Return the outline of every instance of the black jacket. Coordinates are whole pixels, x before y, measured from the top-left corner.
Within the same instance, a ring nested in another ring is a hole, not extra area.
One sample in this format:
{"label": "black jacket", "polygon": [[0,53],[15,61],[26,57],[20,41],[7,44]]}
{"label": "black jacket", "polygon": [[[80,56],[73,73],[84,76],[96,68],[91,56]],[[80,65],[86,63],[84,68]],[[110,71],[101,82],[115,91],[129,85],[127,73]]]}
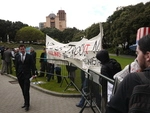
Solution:
{"label": "black jacket", "polygon": [[[131,73],[127,75],[124,79],[119,85],[117,90],[115,94],[108,103],[106,110],[106,113],[128,113],[129,107],[128,109],[130,97],[132,93],[133,89],[136,85],[141,85],[142,83],[141,79],[138,77],[136,73]],[[145,69],[143,73],[145,74],[148,79],[150,79],[150,68],[146,68],[148,69]]]}
{"label": "black jacket", "polygon": [[40,62],[42,62],[47,61],[44,59],[46,59],[45,55],[46,57],[46,53],[44,51],[42,54],[41,52],[40,58]]}
{"label": "black jacket", "polygon": [[30,54],[26,54],[24,62],[21,61],[21,55],[20,54],[15,57],[15,62],[16,74],[17,78],[23,78],[21,79],[27,78],[28,79],[33,75],[35,75],[35,67],[33,59],[31,55]]}

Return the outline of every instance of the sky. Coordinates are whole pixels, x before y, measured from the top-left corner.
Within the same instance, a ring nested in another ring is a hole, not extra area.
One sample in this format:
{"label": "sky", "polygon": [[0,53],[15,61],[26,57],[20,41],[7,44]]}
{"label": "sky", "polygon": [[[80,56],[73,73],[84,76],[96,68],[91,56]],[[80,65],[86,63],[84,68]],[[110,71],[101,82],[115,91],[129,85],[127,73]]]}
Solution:
{"label": "sky", "polygon": [[46,16],[47,16],[52,13],[54,13],[56,16],[58,12],[58,10],[65,10],[67,18],[67,27],[73,28],[74,27],[78,28],[76,29],[84,30],[92,25],[92,24],[100,22],[105,22],[109,16],[111,16],[116,9],[117,7],[122,6],[135,5],[142,2],[145,3],[149,1],[150,0],[1,0],[0,13],[0,19],[4,20],[8,20],[13,22],[20,21],[25,24],[27,24],[31,26],[38,27],[40,22],[46,22]]}

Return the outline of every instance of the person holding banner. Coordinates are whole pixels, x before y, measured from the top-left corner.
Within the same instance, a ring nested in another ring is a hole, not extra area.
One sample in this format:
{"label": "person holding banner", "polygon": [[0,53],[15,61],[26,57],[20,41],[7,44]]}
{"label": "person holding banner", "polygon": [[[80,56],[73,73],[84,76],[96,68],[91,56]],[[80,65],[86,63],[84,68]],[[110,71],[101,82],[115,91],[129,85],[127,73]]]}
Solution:
{"label": "person holding banner", "polygon": [[[109,55],[107,50],[104,49],[102,50],[98,52],[97,51],[96,58],[100,61],[101,65],[101,74],[109,78],[109,79],[113,79],[114,74],[118,73],[117,72],[121,71],[121,66],[119,62],[118,62],[114,59],[110,59]],[[109,98],[108,93],[109,92],[108,87],[112,88],[112,84],[109,84],[105,78],[101,77],[100,76],[99,81],[102,86],[102,110],[104,113],[106,106],[107,102]]]}
{"label": "person holding banner", "polygon": [[47,67],[46,71],[47,75],[46,73],[47,81],[48,82],[52,79],[50,78],[54,79],[54,64],[52,63],[47,62]]}
{"label": "person holding banner", "polygon": [[74,64],[69,64],[71,65],[66,65],[66,68],[68,72],[68,76],[72,82],[75,82],[75,76],[76,76],[75,72],[77,69],[78,68],[72,65]]}
{"label": "person holding banner", "polygon": [[45,73],[47,69],[47,63],[46,52],[46,48],[44,48],[43,51],[40,56],[40,75],[37,77],[44,77]]}
{"label": "person holding banner", "polygon": [[61,74],[61,66],[59,64],[55,64],[55,71],[57,78],[57,83],[61,83],[62,79]]}
{"label": "person holding banner", "polygon": [[[99,92],[100,88],[99,90],[99,84],[93,82],[92,86],[93,85],[92,89],[93,88],[92,92],[96,98],[96,103],[99,108],[101,108],[101,100],[103,99],[104,100],[103,103],[104,103],[102,107],[104,110],[105,111],[104,107],[105,108],[106,107],[107,99],[107,80],[103,79],[105,78],[100,77],[100,84],[102,85],[102,99],[101,96]],[[96,58],[100,61],[102,66],[101,69],[101,74],[106,76],[109,77],[111,76],[111,80],[113,78],[113,74],[112,74],[114,70],[109,68],[109,66],[107,66],[111,64],[109,64],[110,60],[109,55],[107,50],[100,50],[102,51],[98,51],[96,55]],[[78,107],[83,107],[85,100],[83,96],[82,96],[80,101],[79,104],[75,105]],[[88,81],[87,77],[84,82],[84,87],[87,87]]]}

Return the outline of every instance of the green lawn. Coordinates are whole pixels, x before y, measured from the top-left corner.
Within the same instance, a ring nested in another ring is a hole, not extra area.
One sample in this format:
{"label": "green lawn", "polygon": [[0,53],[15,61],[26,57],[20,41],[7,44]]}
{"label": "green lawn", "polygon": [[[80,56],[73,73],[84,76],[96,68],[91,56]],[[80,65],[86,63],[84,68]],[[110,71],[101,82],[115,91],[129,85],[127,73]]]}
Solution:
{"label": "green lawn", "polygon": [[[39,81],[43,81],[47,83],[43,84],[40,84],[39,86],[49,90],[58,92],[63,93],[78,93],[78,91],[74,90],[69,90],[69,89],[73,89],[74,88],[73,86],[69,86],[69,87],[68,90],[64,90],[66,91],[63,90],[67,87],[66,81],[65,83],[65,79],[63,82],[61,87],[60,88],[60,84],[57,83],[57,80],[56,75],[53,81],[52,79],[50,82],[46,82],[46,77],[38,78],[36,79]],[[123,69],[126,65],[131,63],[134,59],[134,58],[119,56],[113,56],[113,55],[109,57],[114,58],[121,64],[122,68]],[[76,72],[75,84],[80,88],[81,84],[80,74],[80,70],[78,69]],[[40,69],[39,62],[39,58],[42,51],[43,50],[39,50],[35,51],[37,52],[37,68]],[[64,66],[62,66],[62,68],[63,72],[61,73],[62,75],[67,77],[67,72]],[[69,78],[66,78],[67,81],[70,82]]]}
{"label": "green lawn", "polygon": [[[64,89],[67,87],[67,84],[65,80],[63,82],[60,88],[60,82],[58,85],[57,81],[57,77],[55,76],[54,75],[54,80],[49,81],[51,82],[46,82],[46,78],[47,77],[37,77],[37,79],[34,79],[32,82],[41,81],[45,82],[44,84],[39,84],[39,86],[45,89],[62,93],[79,93],[73,86],[69,86],[67,90]],[[126,65],[131,63],[134,59],[135,58],[130,57],[132,58],[120,56],[113,56],[113,55],[109,57],[114,58],[121,64],[122,68],[123,69]],[[40,65],[39,60],[40,56],[43,51],[43,47],[42,47],[40,48],[39,48],[36,50],[37,54],[37,61],[36,65],[38,70],[40,70]],[[80,69],[77,69],[76,72],[75,84],[78,86],[79,89],[81,85],[80,73]],[[65,66],[61,66],[62,70],[62,71],[61,75],[65,76],[67,81],[70,82],[69,78],[67,76],[67,72],[65,68]],[[12,68],[13,70],[13,74],[15,77],[14,67]]]}

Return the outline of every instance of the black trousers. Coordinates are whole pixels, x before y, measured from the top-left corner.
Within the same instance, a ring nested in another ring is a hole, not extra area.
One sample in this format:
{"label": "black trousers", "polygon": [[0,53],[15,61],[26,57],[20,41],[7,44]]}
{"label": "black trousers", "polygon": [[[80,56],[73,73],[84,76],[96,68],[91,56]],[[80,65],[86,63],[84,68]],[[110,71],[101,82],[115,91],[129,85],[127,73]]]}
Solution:
{"label": "black trousers", "polygon": [[46,73],[47,71],[46,77],[47,75],[47,81],[50,81],[52,77],[53,80],[54,78],[54,64],[48,63],[47,62],[47,66]]}
{"label": "black trousers", "polygon": [[60,70],[56,70],[55,72],[57,76],[57,81],[59,84],[62,80],[61,73],[61,68]]}
{"label": "black trousers", "polygon": [[24,105],[28,107],[30,106],[30,92],[29,94],[30,87],[30,83],[29,79],[25,78],[26,79],[20,79],[22,78],[18,79],[18,81],[22,91],[24,99]]}
{"label": "black trousers", "polygon": [[41,64],[40,75],[38,76],[43,77],[44,77],[45,74],[47,70],[47,62],[41,62]]}

